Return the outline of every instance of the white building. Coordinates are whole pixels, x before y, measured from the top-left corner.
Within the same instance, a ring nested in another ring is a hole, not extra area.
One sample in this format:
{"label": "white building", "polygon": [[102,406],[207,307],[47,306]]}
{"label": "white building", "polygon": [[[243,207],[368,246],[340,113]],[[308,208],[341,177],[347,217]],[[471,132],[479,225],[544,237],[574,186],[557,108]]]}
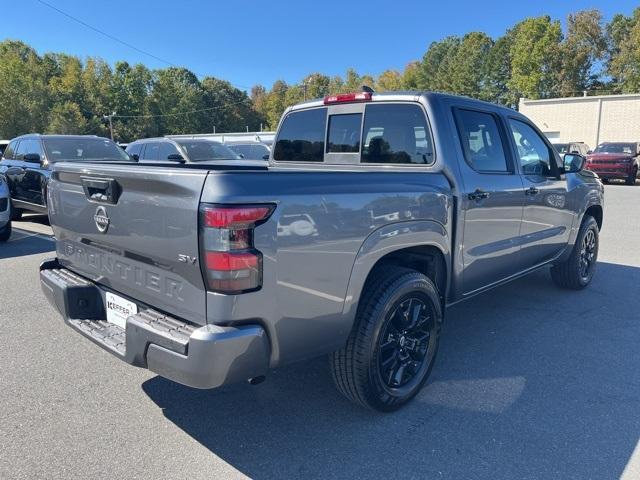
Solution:
{"label": "white building", "polygon": [[623,141],[635,142],[640,141],[640,94],[596,96],[534,100],[520,99],[519,106],[519,111],[531,119],[552,142],[584,142],[592,149],[602,142]]}

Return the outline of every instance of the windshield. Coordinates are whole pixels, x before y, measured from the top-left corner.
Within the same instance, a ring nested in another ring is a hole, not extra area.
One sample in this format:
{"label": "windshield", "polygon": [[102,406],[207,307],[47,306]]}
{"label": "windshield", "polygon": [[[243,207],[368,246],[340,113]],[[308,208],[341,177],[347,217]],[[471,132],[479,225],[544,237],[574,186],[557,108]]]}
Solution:
{"label": "windshield", "polygon": [[128,154],[123,151],[117,144],[108,139],[97,137],[44,137],[43,142],[47,155],[47,159],[52,162],[63,161],[95,161],[100,160],[123,161],[132,161]]}
{"label": "windshield", "polygon": [[557,152],[562,154],[564,153],[568,153],[569,151],[569,144],[555,144],[553,145]]}
{"label": "windshield", "polygon": [[182,140],[177,142],[185,151],[190,162],[194,162],[212,160],[237,159],[241,159],[241,157],[230,149],[221,143],[207,140]]}
{"label": "windshield", "polygon": [[634,149],[634,144],[630,143],[606,143],[600,145],[595,149],[594,153],[610,153],[631,154],[635,154]]}

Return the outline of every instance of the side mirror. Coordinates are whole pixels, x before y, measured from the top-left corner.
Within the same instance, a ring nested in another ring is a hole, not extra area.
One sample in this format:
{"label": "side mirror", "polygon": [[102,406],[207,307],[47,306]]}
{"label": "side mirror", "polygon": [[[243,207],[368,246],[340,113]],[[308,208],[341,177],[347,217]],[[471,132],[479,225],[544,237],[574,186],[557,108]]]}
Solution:
{"label": "side mirror", "polygon": [[182,162],[184,163],[185,161],[182,155],[178,154],[171,154],[167,156],[167,160],[173,161]]}
{"label": "side mirror", "polygon": [[563,161],[564,167],[564,173],[576,173],[580,171],[584,168],[586,161],[585,157],[581,155],[573,153],[569,153],[564,155]]}
{"label": "side mirror", "polygon": [[139,161],[139,155],[137,154],[133,154],[129,156],[135,161]]}
{"label": "side mirror", "polygon": [[25,162],[34,163],[40,163],[41,159],[40,155],[36,153],[29,153],[24,155],[23,159]]}

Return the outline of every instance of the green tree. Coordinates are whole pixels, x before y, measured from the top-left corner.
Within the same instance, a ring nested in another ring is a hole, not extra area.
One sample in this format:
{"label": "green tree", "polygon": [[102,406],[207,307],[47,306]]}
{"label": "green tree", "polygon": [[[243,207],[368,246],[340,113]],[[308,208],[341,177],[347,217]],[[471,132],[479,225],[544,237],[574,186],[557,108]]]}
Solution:
{"label": "green tree", "polygon": [[197,77],[190,71],[184,68],[169,67],[155,72],[150,95],[147,102],[149,114],[155,115],[155,130],[159,135],[172,134],[185,134],[204,131],[209,133],[212,123],[204,122],[205,116],[199,111],[206,108],[203,89]]}
{"label": "green tree", "polygon": [[232,86],[229,82],[211,77],[206,77],[201,81],[206,108],[211,109],[200,113],[201,121],[206,125],[216,126],[216,131],[222,132],[237,131],[243,131],[247,128],[252,131],[256,131],[264,121],[262,115],[255,111],[250,98],[246,93]]}
{"label": "green tree", "polygon": [[482,77],[482,84],[480,90],[480,98],[484,100],[508,106],[513,107],[517,104],[518,100],[517,96],[510,90],[509,85],[511,77],[511,53],[512,36],[509,31],[505,35],[497,39],[487,54],[486,60],[483,66]]}
{"label": "green tree", "polygon": [[420,70],[421,66],[419,61],[415,61],[408,64],[407,65],[404,70],[401,77],[401,88],[408,90],[415,90],[419,89],[420,77]]}
{"label": "green tree", "polygon": [[2,107],[2,113],[0,117],[0,137],[9,138],[25,133],[43,131],[46,121],[50,100],[47,85],[47,76],[42,60],[33,49],[22,42],[8,40],[0,43],[0,103]]}
{"label": "green tree", "polygon": [[285,81],[277,80],[273,85],[265,100],[265,114],[267,123],[272,130],[276,128],[283,113],[287,106],[286,98],[289,87]]}
{"label": "green tree", "polygon": [[557,81],[560,69],[562,31],[558,21],[552,21],[548,15],[540,17],[529,18],[516,25],[513,30],[513,41],[510,48],[511,64],[511,77],[508,83],[510,90],[520,97],[537,98],[547,98],[558,93]]}
{"label": "green tree", "polygon": [[594,70],[594,65],[602,59],[606,51],[606,43],[602,23],[601,13],[596,9],[577,12],[568,16],[566,37],[561,45],[562,67],[558,80],[559,94],[563,96],[571,96],[583,90],[588,90],[599,77]]}
{"label": "green tree", "polygon": [[417,77],[417,87],[422,90],[441,91],[450,91],[451,73],[454,68],[453,63],[460,45],[461,41],[460,37],[450,36],[440,41],[431,43],[420,64],[420,68]]}
{"label": "green tree", "polygon": [[44,132],[54,134],[85,134],[87,129],[87,122],[80,109],[79,105],[71,101],[56,104],[50,111],[48,125]]}
{"label": "green tree", "polygon": [[393,91],[402,90],[403,87],[402,83],[402,75],[396,70],[386,70],[378,76],[375,86],[376,90],[383,91]]}
{"label": "green tree", "polygon": [[622,15],[616,15],[607,27],[608,53],[607,72],[612,78],[611,82],[614,89],[620,93],[635,93],[640,92],[640,7],[635,9],[631,17],[626,17]]}

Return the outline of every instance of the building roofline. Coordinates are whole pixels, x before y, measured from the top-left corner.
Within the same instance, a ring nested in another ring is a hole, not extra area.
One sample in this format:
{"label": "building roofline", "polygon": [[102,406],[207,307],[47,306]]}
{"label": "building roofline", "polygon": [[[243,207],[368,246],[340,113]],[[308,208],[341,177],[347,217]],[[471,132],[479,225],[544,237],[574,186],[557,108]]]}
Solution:
{"label": "building roofline", "polygon": [[574,102],[604,99],[625,99],[636,98],[640,99],[640,93],[635,93],[631,94],[624,94],[602,95],[572,97],[563,97],[544,99],[529,99],[522,97],[518,100],[520,104],[538,104],[553,103]]}

